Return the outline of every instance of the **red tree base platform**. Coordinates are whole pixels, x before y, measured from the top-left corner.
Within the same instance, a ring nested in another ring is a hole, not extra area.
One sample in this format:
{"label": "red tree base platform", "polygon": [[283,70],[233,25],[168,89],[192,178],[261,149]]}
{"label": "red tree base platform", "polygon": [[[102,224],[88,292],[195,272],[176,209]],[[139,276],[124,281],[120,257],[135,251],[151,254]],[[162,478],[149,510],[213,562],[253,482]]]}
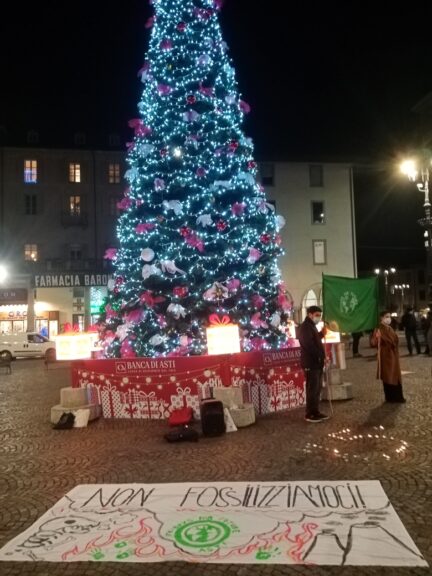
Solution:
{"label": "red tree base platform", "polygon": [[143,358],[76,361],[72,363],[72,387],[87,387],[90,402],[101,404],[104,417],[113,418],[167,419],[173,409],[188,406],[193,408],[195,417],[199,419],[199,406],[202,399],[210,397],[211,388],[222,386],[241,387],[244,402],[253,402],[257,414],[275,413],[305,405],[304,374],[300,366],[300,348],[289,349],[210,356],[156,358]]}

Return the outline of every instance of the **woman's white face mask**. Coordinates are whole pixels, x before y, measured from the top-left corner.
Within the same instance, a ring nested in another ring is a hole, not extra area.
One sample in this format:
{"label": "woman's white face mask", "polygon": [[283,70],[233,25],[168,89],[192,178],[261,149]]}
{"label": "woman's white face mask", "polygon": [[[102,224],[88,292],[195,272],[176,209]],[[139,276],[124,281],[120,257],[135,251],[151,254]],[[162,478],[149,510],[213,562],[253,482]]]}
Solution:
{"label": "woman's white face mask", "polygon": [[382,323],[388,325],[392,324],[391,323],[391,318],[387,317],[383,317],[385,318],[382,318]]}

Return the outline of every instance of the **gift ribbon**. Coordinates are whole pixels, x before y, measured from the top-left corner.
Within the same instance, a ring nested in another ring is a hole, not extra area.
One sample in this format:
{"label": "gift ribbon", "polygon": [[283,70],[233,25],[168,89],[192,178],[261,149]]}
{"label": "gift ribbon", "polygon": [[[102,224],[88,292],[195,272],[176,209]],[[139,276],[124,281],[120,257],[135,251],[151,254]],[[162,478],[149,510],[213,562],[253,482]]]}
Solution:
{"label": "gift ribbon", "polygon": [[211,314],[209,317],[209,321],[211,325],[227,325],[231,323],[231,321],[228,315],[224,315],[220,317],[216,314]]}

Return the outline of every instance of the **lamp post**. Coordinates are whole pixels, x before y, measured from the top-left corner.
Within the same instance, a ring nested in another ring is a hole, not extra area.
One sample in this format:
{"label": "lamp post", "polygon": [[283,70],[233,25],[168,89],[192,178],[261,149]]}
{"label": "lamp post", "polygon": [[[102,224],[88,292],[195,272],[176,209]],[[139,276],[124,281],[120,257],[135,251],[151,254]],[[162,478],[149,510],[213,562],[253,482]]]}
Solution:
{"label": "lamp post", "polygon": [[410,286],[409,284],[402,284],[398,285],[394,285],[393,288],[394,292],[400,292],[401,296],[401,301],[400,308],[401,314],[403,313],[404,309],[404,296],[405,290],[409,290]]}
{"label": "lamp post", "polygon": [[396,273],[396,268],[392,267],[384,269],[376,268],[375,268],[374,272],[378,277],[382,275],[383,275],[384,279],[385,293],[385,306],[387,309],[389,300],[388,297],[389,288],[388,277],[391,273],[392,274]]}
{"label": "lamp post", "polygon": [[400,165],[401,172],[407,176],[409,180],[414,182],[420,192],[424,193],[424,201],[423,205],[425,213],[425,217],[417,221],[424,230],[424,243],[427,255],[426,264],[426,298],[428,304],[432,299],[432,228],[431,205],[429,194],[429,168],[432,162],[430,153],[424,152],[419,160],[406,160]]}
{"label": "lamp post", "polygon": [[4,265],[0,264],[0,284],[4,282],[8,276],[8,271],[6,267]]}

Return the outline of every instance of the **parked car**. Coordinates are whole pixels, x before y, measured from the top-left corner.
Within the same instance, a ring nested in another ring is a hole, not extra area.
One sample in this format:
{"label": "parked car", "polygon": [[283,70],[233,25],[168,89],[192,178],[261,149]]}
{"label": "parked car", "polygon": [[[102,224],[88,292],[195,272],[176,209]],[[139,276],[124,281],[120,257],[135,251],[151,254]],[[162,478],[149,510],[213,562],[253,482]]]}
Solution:
{"label": "parked car", "polygon": [[29,333],[6,334],[0,334],[0,358],[11,360],[20,357],[43,357],[47,360],[51,361],[55,359],[56,352],[55,343],[47,338],[35,332],[27,332]]}

